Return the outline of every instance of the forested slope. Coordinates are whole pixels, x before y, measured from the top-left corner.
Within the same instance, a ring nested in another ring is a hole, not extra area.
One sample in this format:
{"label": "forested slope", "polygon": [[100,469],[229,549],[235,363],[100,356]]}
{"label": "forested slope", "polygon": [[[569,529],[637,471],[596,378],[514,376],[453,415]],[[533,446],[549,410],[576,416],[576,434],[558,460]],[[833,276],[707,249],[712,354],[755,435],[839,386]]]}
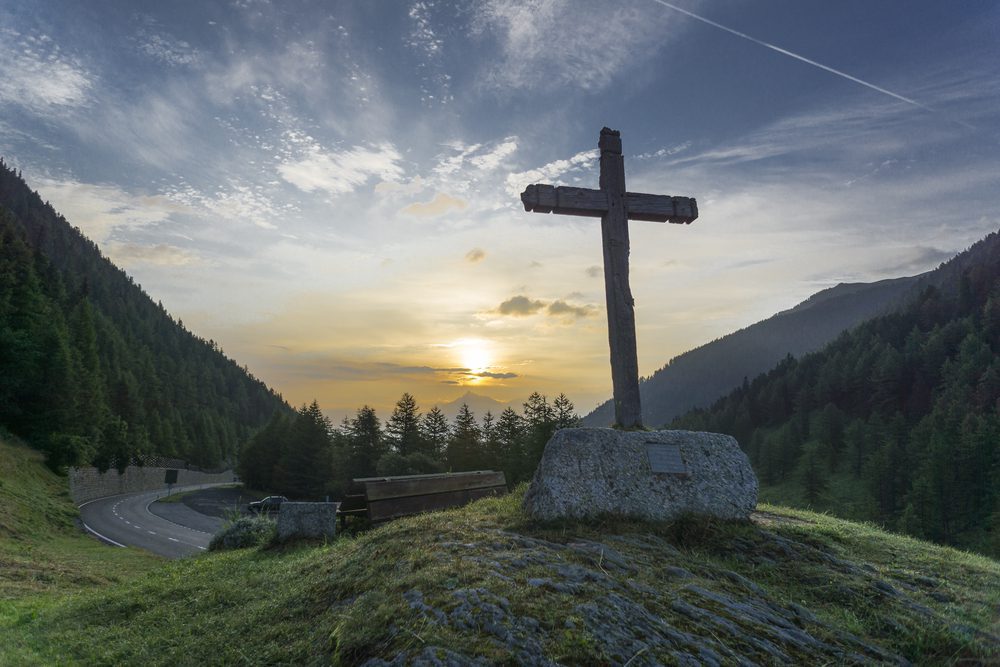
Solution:
{"label": "forested slope", "polygon": [[90,461],[101,467],[127,465],[128,461],[149,454],[180,457],[201,466],[214,466],[233,457],[239,446],[277,410],[290,410],[282,398],[222,353],[215,343],[198,338],[157,304],[124,272],[101,255],[99,248],[28,187],[20,176],[0,161],[0,425],[46,453],[52,467]]}
{"label": "forested slope", "polygon": [[[753,377],[771,368],[788,354],[798,356],[818,349],[844,331],[899,304],[921,278],[908,277],[870,283],[841,284],[818,293],[791,309],[677,356],[651,376],[640,381],[640,392],[644,424],[659,427],[688,409],[707,406],[740,384],[745,377]],[[614,421],[612,401],[607,401],[584,418],[583,423],[589,426],[606,426]]]}
{"label": "forested slope", "polygon": [[995,232],[934,272],[918,299],[898,312],[876,318],[843,335],[822,350],[798,360],[789,357],[770,372],[742,385],[709,409],[694,411],[675,420],[671,426],[731,433],[742,443],[761,479],[765,499],[808,505],[853,518],[874,520],[912,535],[1000,555],[1000,268],[1000,237]]}

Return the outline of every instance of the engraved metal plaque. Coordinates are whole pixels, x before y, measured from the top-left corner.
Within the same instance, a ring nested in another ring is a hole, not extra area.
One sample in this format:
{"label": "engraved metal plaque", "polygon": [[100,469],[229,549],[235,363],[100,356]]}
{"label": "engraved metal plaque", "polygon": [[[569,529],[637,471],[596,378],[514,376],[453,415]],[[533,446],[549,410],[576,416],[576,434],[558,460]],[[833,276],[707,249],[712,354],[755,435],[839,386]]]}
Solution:
{"label": "engraved metal plaque", "polygon": [[680,453],[680,449],[678,445],[674,445],[654,443],[647,443],[647,456],[652,474],[672,474],[685,475],[689,474],[689,470],[682,458]]}

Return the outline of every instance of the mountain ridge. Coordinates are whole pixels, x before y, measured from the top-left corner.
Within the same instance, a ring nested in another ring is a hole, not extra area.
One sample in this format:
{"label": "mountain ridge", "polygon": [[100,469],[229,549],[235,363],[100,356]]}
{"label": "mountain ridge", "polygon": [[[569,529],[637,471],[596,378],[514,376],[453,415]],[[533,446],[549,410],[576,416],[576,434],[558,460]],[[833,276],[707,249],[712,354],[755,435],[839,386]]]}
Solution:
{"label": "mountain ridge", "polygon": [[[882,280],[872,283],[842,283],[814,294],[802,302],[755,324],[743,328],[676,356],[649,377],[639,380],[644,423],[657,428],[689,409],[706,406],[742,382],[770,369],[788,355],[798,356],[820,348],[845,330],[901,304],[914,288],[926,281],[932,272],[914,276]],[[585,426],[608,426],[614,421],[613,404],[609,399],[582,418]]]}
{"label": "mountain ridge", "polygon": [[197,337],[144,292],[126,272],[104,257],[96,243],[85,237],[0,159],[0,343],[0,425],[46,453],[53,467],[93,462],[100,468],[127,466],[129,461],[148,454],[181,457],[207,468],[234,458],[239,446],[277,410],[292,411],[280,396],[222,352],[215,342]]}
{"label": "mountain ridge", "polygon": [[480,419],[488,410],[495,417],[507,407],[520,405],[515,402],[504,402],[483,394],[479,394],[471,390],[467,390],[464,394],[453,400],[435,404],[449,420],[454,420],[464,403]]}
{"label": "mountain ridge", "polygon": [[797,359],[791,357],[721,397],[709,407],[693,410],[674,419],[672,427],[728,433],[740,441],[761,481],[761,495],[773,501],[831,511],[850,519],[875,521],[914,536],[993,555],[1000,554],[1000,372],[1000,233],[994,232],[919,280],[917,296],[901,307],[856,326],[822,348]]}

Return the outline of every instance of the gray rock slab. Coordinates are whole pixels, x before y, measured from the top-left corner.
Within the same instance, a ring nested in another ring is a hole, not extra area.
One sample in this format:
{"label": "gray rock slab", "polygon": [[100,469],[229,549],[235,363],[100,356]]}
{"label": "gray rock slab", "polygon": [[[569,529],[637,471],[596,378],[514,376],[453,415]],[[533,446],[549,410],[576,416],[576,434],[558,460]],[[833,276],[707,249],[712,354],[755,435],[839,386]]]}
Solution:
{"label": "gray rock slab", "polygon": [[734,438],[722,434],[686,431],[625,431],[603,428],[576,428],[557,431],[547,444],[524,501],[525,510],[534,518],[544,520],[564,518],[586,519],[608,514],[628,516],[649,520],[671,520],[685,514],[705,515],[725,519],[747,519],[757,504],[758,482],[746,456]]}
{"label": "gray rock slab", "polygon": [[299,538],[333,538],[336,533],[338,503],[332,502],[286,502],[281,504],[277,520],[277,536],[279,541],[286,541]]}

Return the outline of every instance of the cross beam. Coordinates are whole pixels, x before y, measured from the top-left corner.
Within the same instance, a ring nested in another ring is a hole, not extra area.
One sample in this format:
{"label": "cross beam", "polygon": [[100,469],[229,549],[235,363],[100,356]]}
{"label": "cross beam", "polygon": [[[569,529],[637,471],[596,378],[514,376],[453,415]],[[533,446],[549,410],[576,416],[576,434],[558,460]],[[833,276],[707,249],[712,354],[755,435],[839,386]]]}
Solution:
{"label": "cross beam", "polygon": [[638,383],[634,304],[628,281],[628,264],[629,244],[627,219],[688,224],[698,217],[697,203],[694,198],[626,192],[620,132],[604,127],[600,135],[600,190],[550,185],[529,185],[520,196],[526,211],[597,217],[601,217],[606,295],[616,426],[624,428],[642,428],[641,407]]}
{"label": "cross beam", "polygon": [[[529,185],[521,195],[521,199],[526,211],[541,213],[552,213],[592,217],[603,217],[609,210],[608,193],[601,190],[563,186],[541,185]],[[698,217],[696,200],[688,197],[658,195],[626,192],[625,197],[625,205],[628,218],[632,220],[689,224]]]}

